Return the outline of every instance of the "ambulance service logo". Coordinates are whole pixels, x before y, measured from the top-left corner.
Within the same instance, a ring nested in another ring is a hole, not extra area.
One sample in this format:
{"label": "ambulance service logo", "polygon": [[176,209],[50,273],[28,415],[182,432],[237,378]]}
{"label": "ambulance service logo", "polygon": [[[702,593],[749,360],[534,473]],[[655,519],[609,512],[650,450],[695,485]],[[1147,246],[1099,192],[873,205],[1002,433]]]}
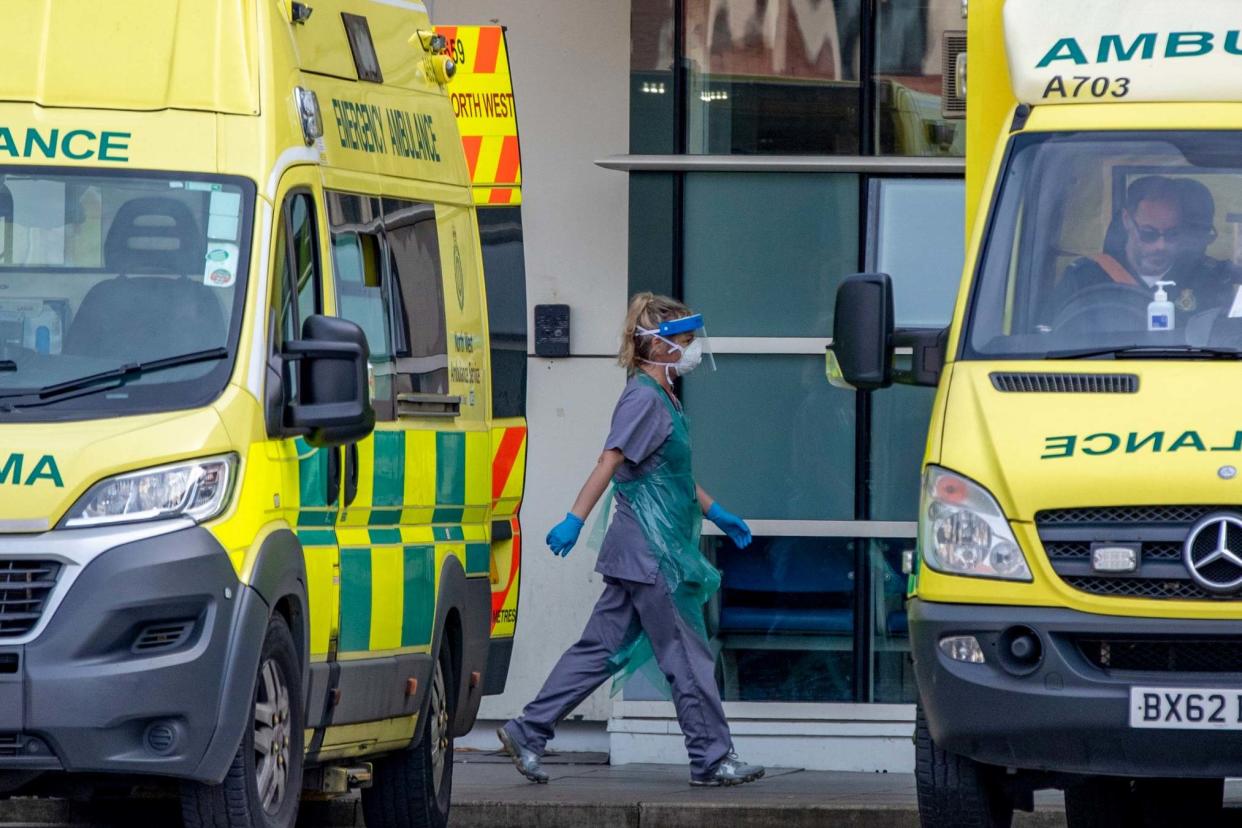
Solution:
{"label": "ambulance service logo", "polygon": [[454,228],[453,235],[453,239],[454,275],[457,301],[459,306],[459,310],[464,311],[465,299],[465,280],[463,263],[456,231]]}

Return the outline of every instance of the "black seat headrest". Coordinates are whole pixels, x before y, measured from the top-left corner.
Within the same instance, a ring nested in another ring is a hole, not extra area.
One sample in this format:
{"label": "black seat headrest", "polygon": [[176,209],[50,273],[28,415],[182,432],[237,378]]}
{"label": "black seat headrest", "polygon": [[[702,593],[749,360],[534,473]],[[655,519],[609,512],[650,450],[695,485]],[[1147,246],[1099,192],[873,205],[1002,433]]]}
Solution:
{"label": "black seat headrest", "polygon": [[226,345],[228,332],[227,320],[214,290],[190,279],[159,277],[116,277],[95,285],[87,292],[65,334],[63,349],[65,353],[121,360],[125,362],[142,362]]}
{"label": "black seat headrest", "polygon": [[188,275],[202,273],[206,249],[206,241],[190,209],[183,203],[168,197],[144,197],[130,200],[122,205],[111,223],[105,246],[105,268],[118,274],[153,273]]}

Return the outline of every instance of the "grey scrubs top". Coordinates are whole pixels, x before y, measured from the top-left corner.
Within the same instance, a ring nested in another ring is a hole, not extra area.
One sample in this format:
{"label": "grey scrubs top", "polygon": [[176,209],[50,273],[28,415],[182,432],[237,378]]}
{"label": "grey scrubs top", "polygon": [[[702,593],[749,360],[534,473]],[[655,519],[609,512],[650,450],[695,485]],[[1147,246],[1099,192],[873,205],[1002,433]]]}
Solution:
{"label": "grey scrubs top", "polygon": [[[614,410],[610,432],[603,449],[617,449],[624,455],[624,461],[613,476],[618,482],[628,482],[650,472],[657,462],[656,452],[669,437],[673,427],[672,416],[664,400],[664,391],[634,377],[630,378]],[[615,513],[600,550],[595,570],[604,576],[647,584],[656,584],[658,566],[631,506],[620,492],[615,492]]]}

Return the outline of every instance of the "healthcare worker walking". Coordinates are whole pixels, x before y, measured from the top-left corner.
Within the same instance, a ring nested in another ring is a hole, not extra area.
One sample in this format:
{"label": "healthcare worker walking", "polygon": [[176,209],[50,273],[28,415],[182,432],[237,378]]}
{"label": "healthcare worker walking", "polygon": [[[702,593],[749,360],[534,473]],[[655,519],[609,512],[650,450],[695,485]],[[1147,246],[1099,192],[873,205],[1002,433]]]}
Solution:
{"label": "healthcare worker walking", "polygon": [[612,481],[616,509],[600,549],[596,566],[606,585],[579,641],[564,653],[537,696],[518,718],[505,722],[497,734],[519,771],[533,782],[548,782],[539,760],[557,724],[611,675],[620,683],[654,659],[656,670],[646,671],[658,685],[667,682],[684,736],[691,767],[691,786],[735,785],[759,779],[765,770],[737,759],[715,680],[714,660],[707,639],[702,605],[720,585],[719,574],[698,549],[702,517],[712,520],[740,548],[752,542],[748,525],[715,502],[693,479],[688,428],[671,381],[694,370],[707,350],[701,318],[677,300],[641,292],[630,301],[618,360],[630,377],[612,415],[611,430],[598,461],[565,519],[550,531],[546,541],[556,555],[567,556],[576,543],[587,517]]}

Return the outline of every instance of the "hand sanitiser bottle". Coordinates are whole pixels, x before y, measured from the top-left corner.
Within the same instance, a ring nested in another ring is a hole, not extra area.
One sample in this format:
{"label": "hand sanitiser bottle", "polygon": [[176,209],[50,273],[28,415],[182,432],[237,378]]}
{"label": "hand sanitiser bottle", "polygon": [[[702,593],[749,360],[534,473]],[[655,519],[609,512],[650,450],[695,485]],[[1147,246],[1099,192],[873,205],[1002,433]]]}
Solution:
{"label": "hand sanitiser bottle", "polygon": [[1168,298],[1163,286],[1170,285],[1175,285],[1175,282],[1159,280],[1155,283],[1156,289],[1153,301],[1148,306],[1147,313],[1148,331],[1171,331],[1174,327],[1174,305]]}

